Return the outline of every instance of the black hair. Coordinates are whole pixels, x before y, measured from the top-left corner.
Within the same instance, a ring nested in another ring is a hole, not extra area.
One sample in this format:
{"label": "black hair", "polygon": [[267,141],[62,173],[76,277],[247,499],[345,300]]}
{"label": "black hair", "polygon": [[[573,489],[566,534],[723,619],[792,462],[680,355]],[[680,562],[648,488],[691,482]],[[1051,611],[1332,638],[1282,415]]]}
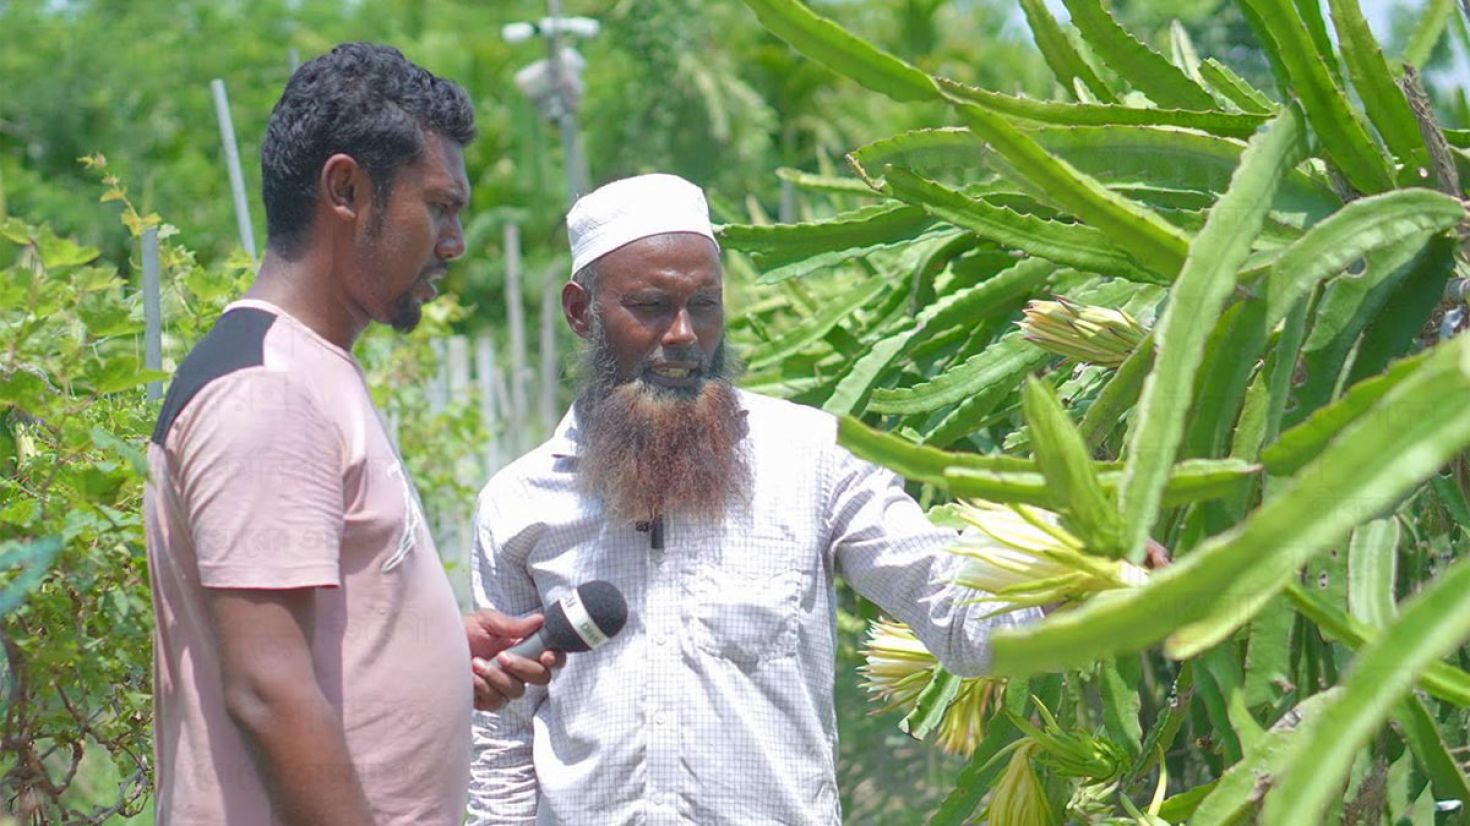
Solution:
{"label": "black hair", "polygon": [[262,188],[270,247],[287,255],[301,250],[310,234],[319,175],[326,160],[338,152],[353,157],[373,180],[376,203],[386,204],[397,169],[418,159],[424,151],[424,131],[434,132],[463,146],[475,139],[474,110],[465,89],[408,61],[396,48],[368,43],[346,43],[300,66],[289,80],[269,119],[261,150]]}

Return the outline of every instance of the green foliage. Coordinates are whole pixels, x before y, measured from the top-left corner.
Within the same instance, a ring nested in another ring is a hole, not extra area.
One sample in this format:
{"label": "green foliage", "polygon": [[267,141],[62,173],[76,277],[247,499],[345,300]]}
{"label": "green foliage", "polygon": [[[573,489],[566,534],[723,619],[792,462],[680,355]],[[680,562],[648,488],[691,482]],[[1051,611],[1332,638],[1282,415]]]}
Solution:
{"label": "green foliage", "polygon": [[[1335,40],[1317,3],[1243,0],[1230,13],[1254,30],[1281,95],[1259,91],[1261,68],[1196,51],[1197,16],[1169,28],[1166,50],[1127,29],[1141,5],[1067,0],[1071,25],[1060,25],[1043,3],[1019,3],[1058,85],[1052,100],[961,82],[872,48],[796,0],[746,0],[769,28],[805,55],[877,92],[929,109],[937,87],[963,128],[908,129],[850,150],[850,166],[881,200],[862,216],[927,215],[930,220],[848,241],[834,259],[833,225],[806,223],[728,231],[725,244],[802,278],[812,309],[781,303],[752,306],[741,326],[783,346],[762,351],[760,385],[844,414],[838,438],[857,454],[891,467],[918,485],[937,522],[965,515],[1004,532],[997,511],[947,504],[970,497],[1052,510],[1083,548],[1015,558],[966,538],[958,549],[990,566],[966,581],[995,583],[999,597],[1046,592],[1073,575],[1052,567],[1065,557],[1080,572],[1122,555],[1153,570],[1140,582],[1130,578],[993,640],[993,672],[1017,686],[1053,679],[1062,691],[1026,716],[1011,696],[933,823],[961,823],[984,811],[1051,811],[1054,822],[1250,822],[1265,801],[1266,822],[1313,823],[1343,808],[1342,823],[1457,822],[1469,788],[1463,764],[1470,710],[1465,671],[1466,448],[1470,448],[1470,340],[1452,335],[1467,307],[1445,282],[1470,271],[1462,241],[1466,194],[1444,172],[1450,152],[1432,113],[1400,82],[1353,0],[1331,1]],[[1086,780],[1065,761],[1037,759],[1041,784],[1021,783],[1009,755],[1061,749],[1129,757],[1128,770]],[[1066,324],[1056,307],[1091,306],[1139,319],[1142,343],[1111,355],[1096,324]],[[1105,365],[1062,362],[1011,328],[1024,304],[1051,293],[1066,303],[1033,304],[1021,325],[1047,321],[1043,342],[1062,353],[1110,353]],[[1406,61],[1425,61],[1452,13],[1434,2],[1410,42]],[[837,297],[874,282],[911,285],[907,307],[870,297],[836,312]],[[854,188],[826,183],[816,191],[836,201]],[[946,694],[930,696],[924,720],[938,719]],[[1183,15],[1221,11],[1210,1]]]}
{"label": "green foliage", "polygon": [[[0,797],[11,811],[49,823],[63,814],[97,823],[112,813],[136,813],[149,788],[151,619],[140,500],[147,466],[144,444],[156,414],[142,388],[153,377],[139,365],[140,300],[110,266],[97,263],[98,252],[57,237],[48,228],[7,220],[0,245],[0,280],[9,294],[0,311],[0,421],[16,448],[0,474],[0,546],[51,549],[50,557],[0,568],[0,582],[30,590],[0,621],[5,704],[0,759]],[[100,759],[111,763],[122,782],[101,800],[89,800],[70,786],[79,767]],[[163,266],[179,285],[236,278],[239,270],[196,271],[187,253],[171,247]],[[181,292],[177,300],[202,312],[192,292]]]}

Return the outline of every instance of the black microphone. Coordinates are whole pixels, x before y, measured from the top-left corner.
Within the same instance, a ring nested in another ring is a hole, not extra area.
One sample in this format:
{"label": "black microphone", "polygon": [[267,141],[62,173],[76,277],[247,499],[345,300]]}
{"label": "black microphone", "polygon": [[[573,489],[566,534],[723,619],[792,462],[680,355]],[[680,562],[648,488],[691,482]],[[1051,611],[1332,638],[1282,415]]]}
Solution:
{"label": "black microphone", "polygon": [[[601,645],[620,632],[627,621],[627,606],[623,596],[617,587],[606,581],[594,580],[579,586],[545,609],[543,626],[530,636],[505,651],[534,660],[543,652],[549,650],[571,653],[588,651]],[[499,660],[494,660],[495,667],[499,667]]]}

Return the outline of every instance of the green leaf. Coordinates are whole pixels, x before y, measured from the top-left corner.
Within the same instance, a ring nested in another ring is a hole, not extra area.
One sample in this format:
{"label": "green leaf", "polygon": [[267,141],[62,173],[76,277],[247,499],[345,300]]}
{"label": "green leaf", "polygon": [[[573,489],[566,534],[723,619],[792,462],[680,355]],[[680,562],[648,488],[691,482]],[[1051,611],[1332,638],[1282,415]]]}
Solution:
{"label": "green leaf", "polygon": [[[1210,724],[1211,739],[1219,745],[1225,762],[1232,763],[1239,761],[1243,755],[1243,733],[1237,731],[1231,712],[1231,697],[1239,693],[1239,675],[1230,656],[1221,657],[1222,647],[1205,652],[1195,661],[1196,673],[1197,695]],[[1247,720],[1246,725],[1252,728],[1258,728],[1253,720]],[[1253,738],[1244,742],[1247,746],[1259,738]]]}
{"label": "green leaf", "polygon": [[[954,496],[983,498],[998,502],[1011,502],[1034,505],[1053,510],[1060,510],[1066,505],[1041,473],[1033,472],[957,466],[944,472],[943,483]],[[1238,495],[1242,487],[1248,486],[1258,470],[1257,466],[1231,459],[1184,460],[1173,467],[1163,492],[1163,502],[1169,506]],[[1114,496],[1123,475],[1120,470],[1104,470],[1099,473],[1099,481],[1106,493]]]}
{"label": "green leaf", "polygon": [[831,21],[817,15],[797,0],[745,0],[765,28],[806,56],[870,89],[900,101],[921,101],[938,97],[938,91],[929,77],[911,65],[861,39],[850,34]]}
{"label": "green leaf", "polygon": [[1242,0],[1266,30],[1257,32],[1258,37],[1279,62],[1287,76],[1281,81],[1297,95],[1315,134],[1345,177],[1360,192],[1371,194],[1393,188],[1386,160],[1374,145],[1359,117],[1329,70],[1327,61],[1336,58],[1321,53],[1294,5],[1288,0]]}
{"label": "green leaf", "polygon": [[878,196],[865,182],[856,178],[812,174],[786,167],[776,169],[776,174],[779,179],[790,182],[794,185],[807,190],[845,195],[855,195],[869,197]]}
{"label": "green leaf", "polygon": [[47,536],[33,539],[0,541],[0,571],[16,566],[21,566],[20,572],[0,585],[0,617],[5,615],[24,600],[28,593],[37,586],[45,575],[52,560],[62,548],[62,539],[57,536]]}
{"label": "green leaf", "polygon": [[1074,82],[1080,80],[1095,97],[1107,103],[1117,103],[1117,97],[1075,48],[1042,0],[1021,0],[1021,5],[1038,47],[1062,87],[1069,90],[1074,88]]}
{"label": "green leaf", "polygon": [[[1109,739],[1123,747],[1135,762],[1141,757],[1143,734],[1139,718],[1141,703],[1140,682],[1135,672],[1125,677],[1120,661],[1106,661],[1099,672],[1098,686],[1102,705],[1102,715]],[[1130,671],[1137,672],[1136,661]]]}
{"label": "green leaf", "polygon": [[1004,336],[984,351],[928,381],[906,388],[878,388],[873,391],[867,410],[876,413],[905,415],[930,412],[961,401],[998,383],[1011,384],[1017,377],[1044,366],[1052,356],[1024,340],[1018,331]]}
{"label": "green leaf", "polygon": [[1119,367],[1084,414],[1080,427],[1084,439],[1090,449],[1097,449],[1117,425],[1127,411],[1134,406],[1140,394],[1144,381],[1153,367],[1155,350],[1153,335],[1151,331]]}
{"label": "green leaf", "polygon": [[819,253],[872,248],[911,240],[930,227],[935,220],[916,207],[890,203],[859,208],[819,222],[773,225],[723,225],[716,230],[722,245],[749,254],[761,268],[769,269],[800,262]]}
{"label": "green leaf", "polygon": [[[955,781],[954,788],[929,819],[929,826],[961,826],[972,821],[971,817],[1005,766],[1005,762],[994,757],[1023,735],[1007,714],[997,714],[986,727],[985,737]],[[1005,687],[1004,707],[1018,714],[1023,714],[1030,700],[1030,690],[1025,682],[1016,681]]]}
{"label": "green leaf", "polygon": [[1200,65],[1200,72],[1204,80],[1217,92],[1234,103],[1245,113],[1254,115],[1269,116],[1275,113],[1279,107],[1264,94],[1238,75],[1226,65],[1213,58],[1206,58]]}
{"label": "green leaf", "polygon": [[1287,600],[1278,594],[1257,615],[1251,623],[1246,644],[1243,689],[1245,706],[1252,708],[1268,704],[1274,705],[1294,687],[1290,683],[1291,638],[1296,621],[1296,614]]}
{"label": "green leaf", "polygon": [[982,470],[1036,473],[1037,469],[1033,461],[1019,457],[952,452],[915,444],[904,437],[873,428],[850,416],[838,416],[837,442],[860,458],[882,465],[911,480],[941,484],[947,468],[966,467]]}
{"label": "green leaf", "polygon": [[980,159],[984,144],[973,132],[963,126],[912,130],[866,144],[849,153],[847,157],[850,165],[873,186],[878,185],[868,177],[868,169],[879,169],[888,164],[902,165],[917,168],[951,169],[960,164],[976,164]]}
{"label": "green leaf", "polygon": [[1092,550],[1106,556],[1119,556],[1119,527],[1117,512],[1110,498],[1104,494],[1084,441],[1050,386],[1029,376],[1023,385],[1022,396],[1025,419],[1030,428],[1036,461],[1057,499],[1067,504],[1062,511],[1069,527]]}
{"label": "green leaf", "polygon": [[1278,785],[1268,792],[1262,814],[1265,825],[1317,822],[1350,768],[1355,751],[1365,745],[1400,700],[1408,694],[1419,674],[1431,663],[1460,645],[1470,633],[1470,601],[1463,596],[1470,591],[1470,563],[1461,560],[1406,603],[1402,616],[1359,654],[1352,671],[1345,677],[1342,693],[1303,727],[1285,759],[1286,769]]}
{"label": "green leaf", "polygon": [[1428,0],[1420,14],[1418,20],[1402,55],[1402,62],[1421,70],[1427,62],[1435,46],[1442,37],[1450,18],[1455,12],[1455,0]]}
{"label": "green leaf", "polygon": [[1296,107],[1289,107],[1247,148],[1230,188],[1211,212],[1204,230],[1198,236],[1154,332],[1159,346],[1154,369],[1144,384],[1118,504],[1125,522],[1124,548],[1134,562],[1142,558],[1144,543],[1157,517],[1160,496],[1183,435],[1190,398],[1178,389],[1192,387],[1208,336],[1234,288],[1235,274],[1250,252],[1251,243],[1264,221],[1267,208],[1283,173],[1297,164],[1304,151],[1304,124]]}
{"label": "green leaf", "polygon": [[1142,744],[1139,755],[1125,775],[1124,782],[1131,786],[1151,768],[1155,759],[1171,746],[1192,709],[1195,690],[1194,663],[1186,662],[1180,665],[1177,675],[1164,701],[1164,706],[1157,715]]}
{"label": "green leaf", "polygon": [[1306,27],[1318,54],[1322,55],[1331,76],[1339,87],[1345,86],[1340,67],[1335,59],[1332,40],[1327,30],[1326,23],[1322,13],[1321,0],[1293,0],[1294,7]]}
{"label": "green leaf", "polygon": [[1160,106],[1192,110],[1212,110],[1216,108],[1214,99],[1167,59],[1136,39],[1118,24],[1098,0],[1063,0],[1071,15],[1071,22],[1080,30],[1088,44],[1108,65],[1133,86],[1141,90]]}
{"label": "green leaf", "polygon": [[117,272],[112,266],[94,266],[81,269],[72,274],[71,279],[74,288],[80,293],[86,294],[120,286],[124,283],[118,276]]}
{"label": "green leaf", "polygon": [[1182,264],[1189,245],[1189,237],[1145,207],[1108,190],[1099,182],[1049,153],[1032,138],[1014,127],[1006,118],[978,105],[956,101],[956,107],[961,117],[974,133],[984,139],[1033,194],[1077,216],[1090,225],[1111,235],[1116,246],[1126,251],[1140,264],[1167,280],[1172,279]]}
{"label": "green leaf", "polygon": [[134,354],[115,354],[104,364],[100,373],[92,378],[92,388],[96,393],[105,394],[118,392],[138,387],[153,381],[164,381],[170,376],[165,371],[143,369]]}
{"label": "green leaf", "polygon": [[[1178,628],[1233,608],[1245,598],[1272,591],[1313,555],[1344,540],[1352,528],[1392,506],[1470,441],[1470,420],[1461,413],[1470,399],[1470,364],[1470,340],[1453,339],[1436,349],[1415,373],[1384,396],[1371,415],[1364,416],[1239,525],[1208,540],[1164,570],[1155,572],[1144,586],[1095,596],[1076,611],[1053,614],[1040,624],[1023,630],[997,632],[993,640],[995,674],[1018,675],[1084,665],[1098,658],[1135,651],[1159,641]],[[1238,622],[1249,621],[1250,611],[1237,611]]]}
{"label": "green leaf", "polygon": [[1312,327],[1294,368],[1292,397],[1296,407],[1284,412],[1283,425],[1293,427],[1341,392],[1345,365],[1350,366],[1362,332],[1383,310],[1392,294],[1421,267],[1430,265],[1434,259],[1421,236],[1413,236],[1399,243],[1370,252],[1364,259],[1366,266],[1328,282],[1313,309]]}
{"label": "green leaf", "polygon": [[[1317,626],[1324,636],[1354,650],[1359,649],[1378,637],[1378,630],[1361,623],[1307,591],[1295,582],[1288,582],[1284,592],[1299,613]],[[1434,662],[1421,674],[1420,687],[1429,694],[1459,706],[1470,706],[1470,674],[1443,662]]]}
{"label": "green leaf", "polygon": [[16,245],[25,246],[32,242],[32,230],[18,218],[12,217],[0,217],[0,237],[5,239]]}
{"label": "green leaf", "polygon": [[98,259],[101,253],[96,249],[80,245],[68,238],[55,236],[47,229],[42,231],[38,240],[37,252],[45,268],[54,271],[67,269],[88,264]]}
{"label": "green leaf", "polygon": [[921,434],[920,444],[945,447],[982,428],[994,417],[1007,415],[1007,410],[997,410],[1002,404],[1015,396],[1013,385],[998,383],[960,403],[938,422]]}
{"label": "green leaf", "polygon": [[1394,360],[1419,347],[1419,334],[1430,322],[1445,294],[1446,282],[1455,271],[1459,241],[1447,235],[1432,236],[1415,265],[1386,297],[1383,310],[1372,317],[1358,345],[1356,356],[1345,378],[1350,384],[1380,373]]}
{"label": "green leaf", "polygon": [[1311,695],[1293,708],[1283,720],[1266,733],[1254,747],[1248,750],[1244,758],[1227,769],[1213,789],[1197,807],[1189,821],[1190,826],[1225,826],[1250,822],[1249,816],[1261,799],[1265,787],[1282,769],[1300,721],[1312,719],[1335,694],[1337,690]]}
{"label": "green leaf", "polygon": [[[838,442],[861,458],[889,468],[905,478],[942,487],[950,486],[956,496],[976,496],[1002,501],[1018,501],[1058,510],[1058,501],[1034,460],[1000,454],[992,455],[945,451],[934,447],[916,444],[901,436],[875,429],[852,417],[841,416],[838,427]],[[1172,504],[1180,504],[1224,495],[1249,482],[1260,467],[1236,460],[1191,460],[1179,463],[1172,469],[1165,500]],[[1115,463],[1095,463],[1099,481],[1106,494],[1116,489],[1121,474]],[[1008,491],[1016,496],[1007,498]]]}
{"label": "green leaf", "polygon": [[1204,798],[1212,792],[1218,781],[1213,781],[1181,792],[1166,799],[1158,811],[1158,816],[1163,822],[1171,824],[1186,822],[1194,813]]}
{"label": "green leaf", "polygon": [[926,338],[957,323],[977,323],[996,311],[1032,294],[1056,270],[1053,265],[1043,259],[1022,262],[978,284],[958,290],[927,306],[920,314],[911,328],[875,343],[866,354],[856,360],[823,406],[830,413],[849,414],[862,406],[875,382],[912,347]]}
{"label": "green leaf", "polygon": [[1206,341],[1202,361],[1196,372],[1193,396],[1180,449],[1181,456],[1203,457],[1224,455],[1233,428],[1239,419],[1247,388],[1266,343],[1268,331],[1264,322],[1264,301],[1244,301],[1236,303],[1225,310]]}
{"label": "green leaf", "polygon": [[878,279],[864,279],[838,298],[826,303],[819,312],[790,328],[768,345],[752,353],[750,359],[751,369],[758,369],[773,364],[802,351],[819,341],[833,328],[892,288],[891,284]]}
{"label": "green leaf", "polygon": [[1143,280],[1167,283],[1161,277],[1138,266],[1129,255],[1115,248],[1104,233],[1089,226],[1048,220],[1016,212],[980,199],[969,198],[960,192],[920,177],[903,168],[890,166],[885,169],[886,191],[900,199],[925,209],[929,214],[993,241],[1060,264],[1088,271],[1136,280]]}
{"label": "green leaf", "polygon": [[99,449],[113,454],[127,461],[136,477],[140,479],[146,478],[148,471],[148,460],[145,448],[119,438],[115,435],[99,426],[93,428],[90,435],[93,442]]}
{"label": "green leaf", "polygon": [[936,666],[931,680],[916,700],[915,708],[898,723],[900,730],[919,740],[923,740],[940,725],[946,712],[962,686],[962,679],[948,672],[941,666]]}
{"label": "green leaf", "polygon": [[1371,628],[1385,628],[1397,614],[1394,592],[1397,575],[1397,550],[1400,532],[1398,519],[1390,517],[1370,522],[1355,529],[1348,547],[1348,585],[1347,604],[1349,614],[1356,620]]}
{"label": "green leaf", "polygon": [[1442,800],[1470,801],[1470,783],[1456,761],[1442,734],[1422,700],[1410,694],[1392,713],[1397,729],[1430,779],[1435,797]]}
{"label": "green leaf", "polygon": [[1450,229],[1466,218],[1466,208],[1455,198],[1425,189],[1406,189],[1355,200],[1315,226],[1283,252],[1272,266],[1265,287],[1269,309],[1265,325],[1272,327],[1301,299],[1309,294],[1322,280],[1339,272],[1367,254],[1421,235]]}
{"label": "green leaf", "polygon": [[[1170,22],[1169,30],[1170,40],[1170,62],[1181,70],[1195,84],[1201,88],[1205,88],[1199,70],[1200,60],[1197,48],[1187,30],[1177,18]],[[1212,97],[1211,109],[1216,108],[1216,101]]]}
{"label": "green leaf", "polygon": [[1265,115],[1172,109],[1138,108],[1123,105],[1058,103],[1008,95],[939,78],[937,82],[948,97],[974,102],[991,111],[1014,118],[1065,126],[1141,125],[1195,129],[1214,135],[1238,138],[1248,138],[1269,119]]}
{"label": "green leaf", "polygon": [[[1246,144],[1239,140],[1157,126],[1064,127],[1047,126],[1034,131],[1035,140],[1083,172],[1111,185],[1139,183],[1208,193],[1223,193],[1227,188]],[[1299,169],[1291,169],[1281,184],[1271,209],[1292,213],[1304,213],[1312,222],[1324,218],[1342,206],[1340,199],[1323,183]],[[1200,207],[1212,206],[1211,198]]]}
{"label": "green leaf", "polygon": [[1418,129],[1416,119],[1386,60],[1356,0],[1328,0],[1341,47],[1341,53],[1353,86],[1362,101],[1369,118],[1392,153],[1412,170],[1432,170],[1433,166],[1425,143]]}
{"label": "green leaf", "polygon": [[1396,362],[1385,374],[1356,384],[1334,404],[1318,410],[1306,421],[1287,431],[1275,442],[1262,451],[1261,459],[1272,476],[1290,476],[1318,456],[1339,433],[1359,420],[1393,389],[1413,376],[1429,357],[1428,351]]}

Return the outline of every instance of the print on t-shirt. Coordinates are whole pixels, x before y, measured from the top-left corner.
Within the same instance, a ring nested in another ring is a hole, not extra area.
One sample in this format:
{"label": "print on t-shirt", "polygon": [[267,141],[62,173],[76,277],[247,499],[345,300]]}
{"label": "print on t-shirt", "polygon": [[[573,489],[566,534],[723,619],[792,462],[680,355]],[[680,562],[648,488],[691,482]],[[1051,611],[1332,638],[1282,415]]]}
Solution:
{"label": "print on t-shirt", "polygon": [[401,563],[416,544],[418,531],[424,520],[417,496],[401,464],[396,463],[388,468],[388,476],[399,481],[404,501],[405,524],[396,550],[384,563],[380,569],[384,572],[391,571]]}

